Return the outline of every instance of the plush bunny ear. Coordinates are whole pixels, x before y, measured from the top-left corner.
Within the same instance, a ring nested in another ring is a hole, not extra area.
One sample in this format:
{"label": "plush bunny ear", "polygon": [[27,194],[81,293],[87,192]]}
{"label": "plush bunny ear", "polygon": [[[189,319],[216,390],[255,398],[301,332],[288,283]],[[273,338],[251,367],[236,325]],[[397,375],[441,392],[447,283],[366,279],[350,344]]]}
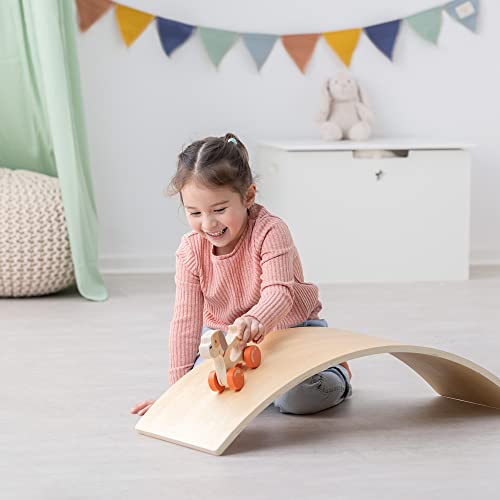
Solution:
{"label": "plush bunny ear", "polygon": [[359,84],[359,81],[356,81],[356,83],[358,91],[358,96],[359,102],[363,104],[365,108],[365,112],[367,121],[372,122],[373,122],[375,118],[370,101],[365,89]]}
{"label": "plush bunny ear", "polygon": [[322,85],[321,89],[320,104],[320,110],[318,118],[318,122],[324,122],[328,120],[331,114],[332,108],[332,97],[330,92],[329,87],[330,80],[326,80]]}
{"label": "plush bunny ear", "polygon": [[369,108],[371,108],[370,101],[367,94],[365,89],[360,85],[359,81],[356,81],[356,83],[358,91],[358,97],[359,101]]}

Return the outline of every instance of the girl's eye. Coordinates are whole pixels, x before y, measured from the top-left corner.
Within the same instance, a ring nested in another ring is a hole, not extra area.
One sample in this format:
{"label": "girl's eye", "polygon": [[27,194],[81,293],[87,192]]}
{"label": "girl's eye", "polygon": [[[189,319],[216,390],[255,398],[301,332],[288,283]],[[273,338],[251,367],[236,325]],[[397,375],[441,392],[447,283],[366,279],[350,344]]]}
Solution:
{"label": "girl's eye", "polygon": [[[201,215],[201,212],[197,211],[199,212],[190,212],[190,215],[194,217],[197,217]],[[226,207],[219,209],[215,209],[214,212],[219,213],[224,213],[224,212],[226,209]]]}

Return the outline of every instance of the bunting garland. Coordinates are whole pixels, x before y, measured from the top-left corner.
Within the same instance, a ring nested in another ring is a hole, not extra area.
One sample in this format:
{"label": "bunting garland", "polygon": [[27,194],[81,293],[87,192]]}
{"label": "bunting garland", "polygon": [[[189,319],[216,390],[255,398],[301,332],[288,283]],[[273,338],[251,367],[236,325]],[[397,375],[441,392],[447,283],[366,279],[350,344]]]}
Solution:
{"label": "bunting garland", "polygon": [[455,0],[445,6],[447,13],[453,18],[475,33],[476,32],[477,16],[479,0]]}
{"label": "bunting garland", "polygon": [[323,36],[331,48],[336,52],[339,57],[347,67],[350,65],[351,59],[360,37],[362,30],[360,29],[353,29],[351,30],[347,30],[323,33]]}
{"label": "bunting garland", "polygon": [[134,42],[145,29],[155,16],[150,14],[118,4],[116,4],[115,15],[123,39],[126,45],[129,46]]}
{"label": "bunting garland", "polygon": [[371,26],[364,28],[365,33],[375,46],[391,60],[395,43],[399,30],[401,20],[397,20]]}
{"label": "bunting garland", "polygon": [[88,29],[101,17],[113,6],[111,0],[76,0],[77,8],[79,15],[79,25],[80,31],[84,32]]}
{"label": "bunting garland", "polygon": [[242,36],[244,42],[247,48],[255,62],[259,70],[263,65],[271,52],[278,37],[277,35],[248,33],[244,33]]}
{"label": "bunting garland", "polygon": [[305,73],[306,66],[312,55],[317,41],[319,37],[319,34],[305,34],[303,35],[285,35],[281,36],[283,45],[302,73]]}
{"label": "bunting garland", "polygon": [[477,32],[477,24],[479,9],[479,0],[453,0],[441,6],[423,11],[404,18],[359,28],[319,33],[281,35],[258,33],[240,33],[201,26],[196,26],[164,18],[119,4],[110,0],[75,0],[78,12],[80,31],[85,32],[114,5],[116,21],[122,38],[127,47],[131,46],[155,18],[159,38],[164,51],[169,57],[197,31],[212,63],[216,68],[241,35],[243,41],[259,71],[268,59],[278,38],[300,71],[304,74],[318,41],[321,36],[343,64],[348,68],[361,35],[363,32],[376,48],[392,61],[396,42],[402,21],[406,21],[415,33],[428,42],[437,45],[442,25],[442,13],[446,12],[451,18],[473,32]]}
{"label": "bunting garland", "polygon": [[413,30],[423,38],[436,45],[440,33],[442,20],[441,9],[439,8],[435,8],[406,18],[406,22],[411,26]]}
{"label": "bunting garland", "polygon": [[239,33],[209,28],[201,27],[199,29],[201,39],[213,64],[217,67],[224,56],[235,42]]}
{"label": "bunting garland", "polygon": [[158,32],[162,46],[166,54],[170,56],[174,50],[187,41],[193,32],[194,26],[158,17],[157,18],[157,26]]}

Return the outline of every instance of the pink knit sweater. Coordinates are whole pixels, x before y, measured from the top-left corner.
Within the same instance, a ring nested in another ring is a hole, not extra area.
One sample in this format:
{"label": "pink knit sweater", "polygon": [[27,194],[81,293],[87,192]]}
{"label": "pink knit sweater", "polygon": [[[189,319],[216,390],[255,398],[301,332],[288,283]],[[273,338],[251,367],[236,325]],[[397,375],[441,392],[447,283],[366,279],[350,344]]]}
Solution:
{"label": "pink knit sweater", "polygon": [[213,253],[213,245],[199,234],[193,231],[184,235],[176,253],[176,295],[173,318],[171,322],[169,342],[170,358],[169,380],[172,385],[192,368],[197,354],[203,325],[226,331],[236,318],[250,315],[264,325],[266,333],[278,329],[288,328],[309,319],[317,319],[322,306],[318,298],[318,289],[315,284],[304,282],[303,272],[299,256],[288,228],[282,219],[269,213],[263,206],[256,204],[251,207],[245,230],[231,253],[218,256]]}

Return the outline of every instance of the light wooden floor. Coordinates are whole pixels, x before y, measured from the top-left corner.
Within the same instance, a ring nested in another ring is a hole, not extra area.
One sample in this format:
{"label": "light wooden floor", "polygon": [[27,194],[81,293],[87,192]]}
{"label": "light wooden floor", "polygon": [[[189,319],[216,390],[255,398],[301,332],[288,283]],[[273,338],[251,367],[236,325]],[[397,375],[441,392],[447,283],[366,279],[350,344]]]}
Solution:
{"label": "light wooden floor", "polygon": [[[106,276],[112,298],[104,304],[91,303],[70,292],[47,298],[0,301],[0,499],[171,499],[280,498],[410,499],[497,499],[500,486],[500,412],[438,397],[417,375],[389,354],[353,361],[354,398],[341,406],[310,417],[283,416],[273,407],[262,412],[221,457],[215,457],[137,434],[133,429],[138,417],[129,414],[129,408],[139,400],[159,395],[167,388],[168,329],[174,298],[173,276]],[[325,315],[331,326],[444,349],[470,359],[500,375],[500,268],[477,268],[469,282],[383,285],[334,285],[320,289]]]}

